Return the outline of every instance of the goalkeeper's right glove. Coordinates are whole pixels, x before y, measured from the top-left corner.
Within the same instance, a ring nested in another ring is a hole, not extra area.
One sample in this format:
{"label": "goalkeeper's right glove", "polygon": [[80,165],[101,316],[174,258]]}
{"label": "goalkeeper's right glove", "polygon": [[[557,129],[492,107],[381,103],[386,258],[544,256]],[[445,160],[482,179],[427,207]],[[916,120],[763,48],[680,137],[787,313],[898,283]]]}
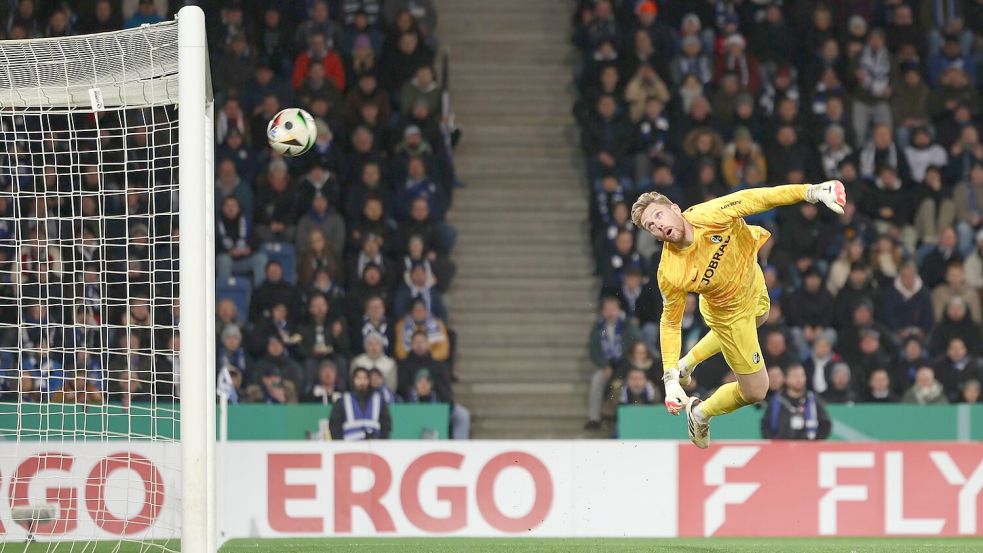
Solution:
{"label": "goalkeeper's right glove", "polygon": [[806,193],[806,200],[813,203],[821,202],[837,214],[843,214],[843,208],[846,203],[846,194],[844,186],[839,180],[831,180],[818,184],[808,185]]}
{"label": "goalkeeper's right glove", "polygon": [[677,415],[684,408],[689,399],[679,382],[679,369],[672,369],[665,372],[663,378],[666,394],[664,403],[670,414]]}

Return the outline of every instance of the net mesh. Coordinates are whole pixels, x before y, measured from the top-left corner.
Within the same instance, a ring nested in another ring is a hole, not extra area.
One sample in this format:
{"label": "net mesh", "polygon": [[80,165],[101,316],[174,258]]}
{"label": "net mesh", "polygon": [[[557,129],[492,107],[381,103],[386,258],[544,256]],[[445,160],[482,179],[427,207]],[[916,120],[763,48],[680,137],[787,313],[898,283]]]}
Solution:
{"label": "net mesh", "polygon": [[0,248],[0,441],[0,543],[0,552],[34,538],[34,550],[82,550],[95,541],[133,542],[142,550],[179,550],[180,490],[180,452],[177,443],[179,374],[178,211],[177,25],[170,23],[115,33],[46,40],[0,42]]}

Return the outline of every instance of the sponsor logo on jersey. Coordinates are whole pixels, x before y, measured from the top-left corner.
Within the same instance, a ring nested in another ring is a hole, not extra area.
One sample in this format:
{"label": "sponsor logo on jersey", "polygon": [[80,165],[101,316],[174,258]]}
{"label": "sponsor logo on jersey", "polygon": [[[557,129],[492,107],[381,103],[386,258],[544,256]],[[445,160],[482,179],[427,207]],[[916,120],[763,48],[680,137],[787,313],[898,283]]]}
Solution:
{"label": "sponsor logo on jersey", "polygon": [[714,275],[725,252],[732,237],[728,236],[719,246],[717,250],[713,255],[708,265],[703,274],[701,281],[701,285],[710,285],[710,280]]}
{"label": "sponsor logo on jersey", "polygon": [[710,239],[712,243],[720,243],[723,239],[724,238],[720,235],[712,235]]}
{"label": "sponsor logo on jersey", "polygon": [[725,204],[719,207],[721,208],[718,209],[726,209],[740,204],[741,202],[740,200],[736,200]]}
{"label": "sponsor logo on jersey", "polygon": [[758,364],[760,361],[760,354],[757,352],[755,352],[752,357],[752,360],[754,364]]}

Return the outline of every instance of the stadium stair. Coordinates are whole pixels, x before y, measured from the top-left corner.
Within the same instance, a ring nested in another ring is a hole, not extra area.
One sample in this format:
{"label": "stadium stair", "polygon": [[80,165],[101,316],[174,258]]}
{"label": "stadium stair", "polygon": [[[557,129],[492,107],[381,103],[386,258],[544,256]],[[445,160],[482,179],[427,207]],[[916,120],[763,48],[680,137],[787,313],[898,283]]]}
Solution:
{"label": "stadium stair", "polygon": [[567,8],[553,0],[443,0],[436,2],[442,20],[438,32],[442,46],[450,52],[450,81],[454,114],[466,133],[455,158],[458,175],[468,186],[457,191],[449,220],[460,230],[454,258],[459,270],[450,296],[452,326],[459,334],[455,396],[473,412],[473,438],[517,438],[602,437],[580,430],[586,418],[586,388],[590,372],[585,343],[596,306],[596,287],[587,235],[587,205],[571,106],[573,101]]}

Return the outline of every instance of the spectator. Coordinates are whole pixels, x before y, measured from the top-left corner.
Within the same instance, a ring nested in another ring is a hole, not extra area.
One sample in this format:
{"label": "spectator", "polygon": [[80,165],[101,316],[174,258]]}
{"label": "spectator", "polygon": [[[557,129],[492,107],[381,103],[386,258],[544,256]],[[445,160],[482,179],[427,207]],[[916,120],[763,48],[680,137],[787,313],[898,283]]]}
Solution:
{"label": "spectator", "polygon": [[423,331],[417,331],[412,335],[411,349],[406,357],[398,362],[398,394],[409,398],[411,390],[414,386],[416,376],[420,370],[427,370],[431,377],[431,381],[439,396],[448,399],[451,395],[451,376],[449,366],[444,362],[435,360],[432,355],[430,342],[426,335]]}
{"label": "spectator", "polygon": [[946,270],[950,263],[962,261],[963,257],[958,246],[957,233],[951,228],[945,228],[940,231],[938,244],[928,249],[921,262],[922,267],[920,272],[924,285],[929,288],[933,288],[944,282]]}
{"label": "spectator", "polygon": [[271,335],[265,339],[265,354],[255,362],[255,371],[260,377],[247,391],[251,402],[280,403],[296,403],[298,399],[298,387],[304,380],[303,370],[291,357],[282,339],[277,335]]}
{"label": "spectator", "polygon": [[345,89],[345,72],[341,57],[334,48],[335,42],[331,41],[322,31],[315,31],[306,39],[307,49],[301,52],[294,61],[292,81],[294,89],[300,89],[307,77],[312,65],[322,65],[325,75],[332,84],[336,90],[334,94]]}
{"label": "spectator", "polygon": [[961,398],[960,396],[961,403],[974,404],[980,403],[980,399],[981,385],[979,380],[972,379],[970,380],[964,381],[961,387]]}
{"label": "spectator", "polygon": [[384,352],[389,356],[393,355],[395,343],[394,325],[387,315],[384,301],[378,296],[371,296],[366,300],[364,313],[357,326],[361,332],[355,337],[357,341],[353,350],[359,353],[364,352],[364,339],[372,334],[377,335],[382,342]]}
{"label": "spectator", "polygon": [[346,323],[343,314],[335,312],[324,295],[316,293],[311,295],[308,301],[307,318],[307,323],[299,328],[300,341],[299,350],[306,361],[306,376],[304,380],[298,383],[306,388],[313,377],[314,370],[324,359],[330,359],[335,362],[336,366],[344,366],[346,361],[350,354],[349,348],[350,340]]}
{"label": "spectator", "polygon": [[754,96],[759,92],[761,85],[760,69],[756,58],[746,51],[746,42],[743,36],[736,34],[732,34],[724,39],[722,49],[717,58],[715,76],[718,81],[724,73],[733,72],[737,74],[740,87]]}
{"label": "spectator", "polygon": [[351,441],[377,439],[389,439],[392,423],[389,408],[378,392],[371,389],[368,370],[360,368],[352,373],[352,390],[343,393],[341,399],[332,410],[329,425],[332,439]]}
{"label": "spectator", "polygon": [[969,178],[957,184],[953,191],[953,201],[958,222],[956,227],[960,235],[959,244],[961,252],[971,249],[974,235],[983,229],[983,163],[974,163],[969,172]]}
{"label": "spectator", "polygon": [[902,403],[908,403],[922,405],[929,405],[948,404],[949,402],[944,392],[943,387],[935,378],[934,371],[931,367],[925,366],[918,369],[915,379],[914,385],[906,391],[902,399]]}
{"label": "spectator", "polygon": [[844,362],[833,364],[829,386],[820,396],[827,404],[840,404],[853,405],[857,400],[857,396],[851,378],[851,374],[849,366]]}
{"label": "spectator", "polygon": [[364,352],[353,359],[351,364],[352,370],[363,368],[370,371],[378,370],[382,376],[387,389],[393,391],[398,390],[398,378],[396,362],[392,358],[385,354],[383,338],[379,335],[373,333],[363,338]]}
{"label": "spectator", "polygon": [[932,136],[927,127],[915,127],[912,132],[911,145],[904,149],[906,159],[910,168],[912,181],[920,182],[925,179],[925,174],[929,167],[944,167],[948,162],[948,154],[942,146],[932,141]]}
{"label": "spectator", "polygon": [[956,207],[951,197],[951,190],[943,184],[941,169],[930,165],[925,172],[925,177],[916,191],[916,199],[915,226],[918,238],[923,245],[934,244],[938,243],[940,233],[944,228],[951,227],[955,224]]}
{"label": "spectator", "polygon": [[290,181],[287,165],[281,160],[274,160],[268,167],[265,183],[259,187],[256,198],[256,211],[254,216],[257,237],[264,242],[294,242],[296,235],[296,228],[299,200],[296,188]]}
{"label": "spectator", "polygon": [[421,100],[427,103],[430,113],[438,113],[441,108],[441,96],[442,90],[436,81],[433,68],[428,65],[422,65],[416,68],[414,77],[404,84],[400,91],[400,113],[408,113],[415,102]]}
{"label": "spectator", "polygon": [[858,56],[852,60],[852,72],[856,79],[857,87],[853,103],[853,122],[857,140],[862,142],[866,141],[869,126],[872,122],[886,127],[889,134],[892,123],[892,116],[888,100],[891,94],[890,77],[891,63],[890,54],[885,44],[884,33],[877,28],[869,33],[865,45]]}
{"label": "spectator", "polygon": [[219,279],[230,279],[233,274],[251,276],[255,285],[259,286],[262,281],[267,260],[266,254],[255,250],[258,244],[251,223],[241,211],[239,201],[233,196],[227,196],[222,201],[221,214],[217,223],[217,245],[216,272]]}
{"label": "spectator", "polygon": [[879,175],[880,168],[889,167],[893,169],[900,180],[904,181],[908,180],[910,173],[908,162],[903,150],[897,146],[893,139],[890,123],[879,123],[874,126],[871,139],[859,153],[859,168],[861,177],[872,180]]}
{"label": "spectator", "polygon": [[421,198],[427,200],[430,214],[438,221],[442,220],[446,209],[446,198],[440,186],[435,183],[426,172],[426,167],[423,159],[419,157],[413,157],[408,160],[406,178],[402,185],[397,189],[395,214],[398,219],[402,220],[409,216],[409,209],[414,199]]}
{"label": "spectator", "polygon": [[296,385],[293,381],[285,380],[277,367],[270,365],[263,369],[260,381],[256,384],[250,386],[247,392],[251,402],[273,404],[285,404],[298,402]]}
{"label": "spectator", "polygon": [[649,63],[642,63],[628,82],[625,91],[625,97],[629,105],[629,116],[634,123],[641,120],[646,111],[646,107],[649,100],[654,100],[660,103],[660,107],[665,105],[670,99],[669,89],[654,68]]}
{"label": "spectator", "polygon": [[401,398],[395,395],[393,391],[386,385],[385,379],[380,369],[376,368],[370,368],[369,370],[370,383],[370,387],[381,395],[384,402],[388,405],[400,402]]}
{"label": "spectator", "polygon": [[[930,349],[925,345],[922,337],[913,335],[906,338],[903,343],[901,351],[891,373],[897,375],[895,390],[902,392],[912,385],[915,379],[915,375],[918,369],[928,363]],[[940,351],[944,349],[945,345],[941,345]]]}
{"label": "spectator", "polygon": [[925,83],[918,65],[914,63],[908,63],[901,66],[902,77],[892,91],[891,101],[892,117],[896,125],[896,135],[899,142],[903,144],[908,144],[908,135],[913,129],[921,127],[930,122],[927,112],[930,89]]}
{"label": "spectator", "polygon": [[463,406],[449,398],[441,396],[435,386],[434,381],[429,370],[425,368],[418,370],[413,379],[413,386],[407,394],[407,403],[450,403],[450,410],[451,438],[456,439],[468,439],[470,435],[470,412]]}
{"label": "spectator", "polygon": [[423,332],[428,340],[431,354],[434,360],[441,361],[447,361],[450,356],[450,339],[444,322],[430,313],[423,299],[414,299],[409,312],[399,320],[396,326],[396,333],[395,358],[400,361],[406,359],[412,348],[413,335],[417,332]]}
{"label": "spectator", "polygon": [[612,297],[604,297],[601,302],[600,317],[596,325],[592,328],[589,339],[590,358],[595,368],[591,381],[589,392],[587,430],[600,428],[601,408],[604,395],[616,366],[621,363],[625,352],[632,343],[639,341],[640,337],[636,326],[625,319],[617,299]]}
{"label": "spectator", "polygon": [[[710,61],[703,51],[703,46],[698,36],[689,35],[683,38],[680,44],[681,48],[681,55],[675,58],[671,66],[672,80],[678,87],[685,82],[687,76],[693,76],[697,84],[705,86],[710,83],[713,76],[713,69]],[[684,111],[687,111],[688,106],[684,106]]]}
{"label": "spectator", "polygon": [[380,77],[382,86],[391,91],[399,91],[404,84],[413,77],[419,67],[432,64],[434,55],[430,47],[420,42],[418,34],[413,32],[405,32],[395,37],[391,44],[387,42],[380,64]]}
{"label": "spectator", "polygon": [[138,6],[137,11],[123,23],[123,28],[128,29],[136,28],[145,25],[149,25],[159,23],[164,21],[157,11],[154,0],[140,0]]}
{"label": "spectator", "polygon": [[251,356],[245,350],[242,345],[242,334],[240,328],[234,324],[228,324],[222,332],[221,337],[221,342],[218,348],[218,353],[217,366],[219,370],[226,369],[235,369],[242,380],[249,382],[253,375]]}
{"label": "spectator", "polygon": [[942,74],[950,67],[956,68],[965,72],[971,85],[976,87],[979,83],[977,67],[980,61],[971,56],[963,54],[958,37],[950,36],[945,39],[941,52],[929,57],[927,61],[927,74],[929,83],[934,86],[938,85]]}
{"label": "spectator", "polygon": [[[252,213],[253,195],[251,188],[240,176],[236,162],[232,159],[220,159],[216,179],[216,199],[215,203],[219,212],[224,202],[224,198],[231,196],[236,198],[244,212]],[[228,133],[230,137],[239,132],[238,131]]]}
{"label": "spectator", "polygon": [[968,309],[971,316],[972,322],[979,324],[983,319],[981,315],[981,304],[978,290],[972,287],[966,282],[964,266],[962,262],[952,260],[945,269],[945,281],[937,286],[932,292],[931,296],[935,321],[941,321],[944,313],[953,298],[961,298],[963,302],[963,308]]}
{"label": "spectator", "polygon": [[325,270],[332,280],[340,280],[344,278],[344,271],[332,244],[326,239],[324,233],[321,229],[315,228],[308,232],[305,249],[301,253],[297,266],[298,280],[301,287],[306,288],[310,287],[313,282],[315,274],[319,271]]}
{"label": "spectator", "polygon": [[761,423],[762,437],[769,439],[791,439],[822,440],[829,437],[832,426],[823,401],[813,392],[806,388],[806,374],[802,365],[795,364],[785,370],[785,385],[781,393],[774,395],[769,402]]}
{"label": "spectator", "polygon": [[660,403],[662,395],[656,387],[651,383],[642,369],[632,368],[628,370],[623,384],[621,385],[617,395],[619,405],[651,405]]}
{"label": "spectator", "polygon": [[965,342],[959,338],[953,338],[948,343],[945,354],[933,364],[936,378],[942,383],[950,403],[957,401],[959,396],[959,388],[962,383],[968,380],[983,380],[980,359],[970,354]]}
{"label": "spectator", "polygon": [[285,280],[282,265],[277,261],[270,261],[265,268],[265,279],[253,292],[251,299],[249,320],[255,322],[271,316],[274,305],[281,304],[286,308],[287,314],[286,318],[291,321],[295,320],[301,312],[301,296],[296,287]]}
{"label": "spectator", "polygon": [[819,145],[820,164],[825,177],[831,179],[839,179],[843,176],[840,171],[840,164],[853,154],[853,150],[847,142],[844,129],[839,125],[834,123],[826,127],[824,134],[824,141]]}
{"label": "spectator", "polygon": [[886,369],[882,368],[878,368],[869,373],[869,378],[867,382],[867,387],[863,401],[870,403],[897,403],[899,399],[892,389],[889,375]]}
{"label": "spectator", "polygon": [[413,264],[407,277],[399,284],[392,303],[394,317],[400,318],[410,310],[411,304],[417,301],[422,301],[426,307],[428,313],[439,319],[444,320],[448,318],[447,311],[440,293],[433,287],[434,283],[433,277],[426,264],[421,261]]}
{"label": "spectator", "polygon": [[900,331],[912,327],[916,327],[926,334],[930,331],[933,323],[933,314],[932,299],[921,278],[918,274],[918,268],[912,261],[902,265],[898,275],[894,280],[893,286],[884,292],[882,304],[882,318],[887,326],[893,331]]}
{"label": "spectator", "polygon": [[832,372],[840,362],[840,356],[833,351],[832,341],[828,336],[818,335],[812,344],[811,351],[803,365],[806,371],[807,381],[807,387],[816,393],[821,394],[831,387]]}
{"label": "spectator", "polygon": [[759,145],[753,141],[749,130],[744,127],[738,127],[734,134],[734,141],[726,146],[723,152],[722,171],[725,183],[732,188],[745,183],[744,177],[745,167],[751,164],[755,165],[761,175],[767,174],[767,165],[763,154]]}
{"label": "spectator", "polygon": [[338,378],[337,367],[330,359],[326,359],[320,362],[318,369],[318,379],[310,389],[305,401],[315,403],[320,403],[325,406],[337,404],[341,397],[343,388],[342,383]]}

